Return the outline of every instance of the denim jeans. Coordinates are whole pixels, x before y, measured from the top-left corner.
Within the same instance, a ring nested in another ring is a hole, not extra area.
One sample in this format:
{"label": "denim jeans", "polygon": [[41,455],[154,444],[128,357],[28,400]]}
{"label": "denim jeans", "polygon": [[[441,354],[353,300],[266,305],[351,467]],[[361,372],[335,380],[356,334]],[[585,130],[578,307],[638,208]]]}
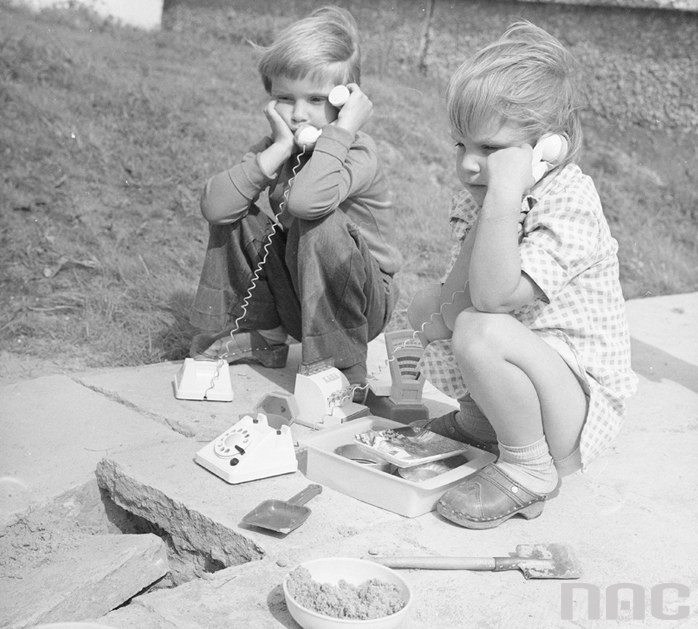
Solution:
{"label": "denim jeans", "polygon": [[397,299],[397,288],[390,276],[382,272],[357,227],[339,210],[319,220],[309,221],[295,218],[287,230],[277,225],[270,239],[273,223],[267,215],[253,205],[248,214],[233,225],[212,225],[204,264],[191,318],[192,325],[202,330],[218,332],[235,327],[239,330],[263,330],[283,326],[291,336],[302,342],[302,362],[309,363],[333,357],[336,368],[344,369],[366,361],[368,342],[382,332],[388,322]]}

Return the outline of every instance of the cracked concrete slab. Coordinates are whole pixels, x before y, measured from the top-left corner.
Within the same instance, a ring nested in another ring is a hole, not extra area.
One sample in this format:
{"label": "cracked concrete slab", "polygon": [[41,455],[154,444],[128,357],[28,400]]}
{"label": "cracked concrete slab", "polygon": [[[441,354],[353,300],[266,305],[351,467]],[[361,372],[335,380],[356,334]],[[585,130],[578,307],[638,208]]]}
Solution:
{"label": "cracked concrete slab", "polygon": [[281,534],[272,534],[240,526],[241,519],[263,501],[269,499],[287,500],[310,484],[301,472],[231,485],[194,463],[193,456],[198,444],[181,442],[117,453],[101,461],[97,470],[98,482],[119,506],[156,524],[201,552],[210,553],[212,559],[227,566],[258,559],[266,555],[275,556],[290,544],[308,546],[334,542],[348,536],[363,534],[375,527],[392,527],[403,518],[397,515],[347,497],[327,487],[308,503],[311,514],[304,524],[289,535],[291,542]]}
{"label": "cracked concrete slab", "polygon": [[[213,439],[230,427],[240,415],[253,412],[260,400],[267,394],[278,391],[293,393],[295,382],[295,375],[301,362],[300,343],[290,345],[288,361],[285,369],[268,369],[258,365],[232,365],[228,367],[234,393],[233,402],[217,402],[177,399],[174,394],[174,378],[181,366],[182,362],[172,362],[136,367],[97,370],[79,374],[73,376],[78,382],[106,396],[119,401],[155,421],[168,426],[185,436],[194,437],[205,442]],[[377,381],[391,382],[384,341],[382,335],[369,345],[368,372]],[[452,401],[427,382],[424,390],[427,405],[433,413],[444,413],[454,406]]]}
{"label": "cracked concrete slab", "polygon": [[59,550],[41,564],[16,580],[0,579],[0,597],[3,601],[0,617],[0,624],[9,629],[24,629],[40,623],[56,622],[67,618],[82,620],[100,616],[121,605],[166,574],[168,567],[165,545],[159,537],[151,534],[141,535],[97,535],[83,539],[72,548]]}
{"label": "cracked concrete slab", "polygon": [[98,461],[110,453],[143,445],[174,441],[183,438],[166,427],[149,420],[131,408],[92,390],[63,375],[54,375],[7,385],[0,390],[0,526],[7,524],[17,514],[46,503],[55,497],[94,478],[94,471]]}
{"label": "cracked concrete slab", "polygon": [[181,363],[163,363],[133,368],[124,368],[84,373],[73,376],[82,384],[109,397],[115,398],[153,420],[169,427],[186,437],[199,437],[207,441],[213,439],[236,421],[241,413],[250,412],[265,393],[280,390],[293,391],[294,372],[289,369],[276,370],[250,365],[237,365],[228,367],[233,385],[234,397],[233,402],[216,402],[176,399],[174,393],[174,377],[181,367]]}
{"label": "cracked concrete slab", "polygon": [[[196,449],[228,427],[239,411],[234,404],[175,401],[170,382],[178,365],[156,365],[132,375],[125,369],[110,380],[109,372],[89,374],[91,393],[119,406],[121,411],[140,415],[143,429],[170,430],[157,417],[188,421],[193,437],[131,445],[107,453],[103,471],[115,481],[112,490],[132,499],[129,507],[147,512],[149,502],[167,506],[161,515],[150,512],[149,517],[193,519],[193,511],[243,539],[249,547],[261,549],[260,559],[205,575],[181,586],[140,596],[125,608],[110,613],[98,620],[114,627],[138,626],[171,629],[241,626],[268,627],[294,627],[284,607],[279,587],[285,574],[299,562],[320,556],[367,556],[370,552],[397,555],[492,556],[512,553],[517,544],[555,542],[570,544],[582,564],[582,581],[601,591],[617,583],[633,583],[646,594],[642,627],[668,627],[674,623],[656,616],[649,602],[649,592],[656,584],[677,583],[686,586],[691,594],[667,601],[666,613],[672,615],[685,606],[690,616],[677,622],[689,628],[698,621],[698,578],[693,559],[698,549],[694,530],[698,518],[697,451],[698,447],[698,293],[627,302],[633,346],[633,364],[640,377],[640,391],[629,401],[627,421],[613,446],[593,463],[586,473],[565,478],[560,495],[548,501],[541,517],[531,521],[512,519],[494,530],[472,531],[452,525],[432,512],[416,518],[402,518],[327,489],[310,503],[312,518],[284,539],[238,528],[239,517],[266,498],[288,498],[310,482],[300,473],[231,487],[191,461]],[[618,620],[590,620],[582,600],[576,602],[573,619],[562,618],[560,581],[525,580],[520,573],[478,573],[462,571],[405,570],[415,594],[415,605],[404,627],[526,627],[632,626],[628,598]],[[4,415],[3,435],[9,435],[29,406],[16,405],[13,417]],[[62,450],[63,463],[84,445],[78,438]],[[271,386],[290,385],[293,375],[280,370]],[[50,469],[55,460],[31,459],[30,465]],[[46,382],[34,381],[35,393],[44,390]],[[70,424],[72,414],[61,412],[61,421]],[[196,531],[201,545],[211,541]],[[240,404],[256,403],[256,394]],[[54,440],[64,441],[56,430]]]}

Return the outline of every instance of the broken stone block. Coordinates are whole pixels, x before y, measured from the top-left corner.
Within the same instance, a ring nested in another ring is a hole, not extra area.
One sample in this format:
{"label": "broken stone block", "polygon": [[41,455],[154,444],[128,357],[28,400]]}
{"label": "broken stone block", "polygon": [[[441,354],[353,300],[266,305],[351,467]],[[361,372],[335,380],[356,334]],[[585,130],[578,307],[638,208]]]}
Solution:
{"label": "broken stone block", "polygon": [[168,567],[165,544],[155,534],[138,535],[97,535],[80,540],[70,547],[58,550],[19,578],[0,578],[0,598],[3,602],[0,612],[0,626],[10,629],[23,629],[41,623],[84,620],[98,618],[119,606],[164,576],[168,571]]}

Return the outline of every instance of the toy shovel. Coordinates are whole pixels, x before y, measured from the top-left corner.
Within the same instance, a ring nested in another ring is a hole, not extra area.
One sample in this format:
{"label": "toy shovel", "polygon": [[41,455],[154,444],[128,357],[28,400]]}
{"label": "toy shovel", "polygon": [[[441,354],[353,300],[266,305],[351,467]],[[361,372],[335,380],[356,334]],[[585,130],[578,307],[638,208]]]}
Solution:
{"label": "toy shovel", "polygon": [[322,486],[315,484],[311,484],[288,500],[266,500],[242,518],[240,525],[251,526],[276,532],[283,534],[287,534],[300,526],[307,519],[312,511],[304,505],[311,499],[322,492]]}

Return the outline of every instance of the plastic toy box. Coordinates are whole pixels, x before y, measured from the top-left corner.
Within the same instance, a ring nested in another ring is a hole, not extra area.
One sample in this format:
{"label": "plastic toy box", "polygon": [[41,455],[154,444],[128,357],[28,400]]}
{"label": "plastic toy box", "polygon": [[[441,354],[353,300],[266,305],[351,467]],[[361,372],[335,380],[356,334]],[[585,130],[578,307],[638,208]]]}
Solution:
{"label": "plastic toy box", "polygon": [[416,517],[434,510],[438,500],[445,491],[482,467],[495,460],[494,455],[476,448],[468,447],[465,454],[460,455],[464,463],[434,477],[419,481],[408,479],[381,469],[377,466],[358,462],[335,453],[340,446],[356,443],[353,435],[370,430],[382,430],[390,428],[404,428],[404,424],[375,416],[369,416],[347,422],[339,426],[314,433],[302,439],[300,444],[307,448],[307,478],[367,503],[407,517]]}

